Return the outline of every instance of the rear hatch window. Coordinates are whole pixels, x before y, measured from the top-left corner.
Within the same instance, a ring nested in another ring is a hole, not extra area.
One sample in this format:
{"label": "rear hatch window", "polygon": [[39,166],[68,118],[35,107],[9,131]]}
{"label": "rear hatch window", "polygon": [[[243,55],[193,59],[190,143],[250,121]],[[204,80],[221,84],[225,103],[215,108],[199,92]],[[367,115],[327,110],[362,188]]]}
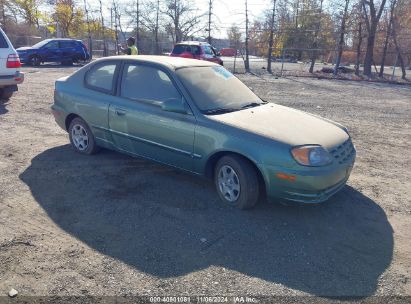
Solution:
{"label": "rear hatch window", "polygon": [[173,48],[172,54],[177,55],[179,55],[185,52],[192,53],[190,54],[196,55],[200,55],[201,53],[200,47],[195,45],[190,45],[178,44],[180,45],[175,45],[174,50]]}
{"label": "rear hatch window", "polygon": [[9,48],[9,46],[5,37],[4,36],[2,32],[0,32],[0,48]]}

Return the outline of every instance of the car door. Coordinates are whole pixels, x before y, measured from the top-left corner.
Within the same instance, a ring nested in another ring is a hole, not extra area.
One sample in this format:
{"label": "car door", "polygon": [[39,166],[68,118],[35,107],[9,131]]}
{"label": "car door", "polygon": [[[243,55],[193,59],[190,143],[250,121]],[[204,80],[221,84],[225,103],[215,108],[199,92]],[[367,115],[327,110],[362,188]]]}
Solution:
{"label": "car door", "polygon": [[120,65],[120,61],[116,60],[105,60],[91,65],[84,77],[84,88],[72,92],[71,96],[75,96],[76,109],[78,114],[86,121],[92,130],[98,144],[104,147],[112,148],[113,144],[113,141],[108,122],[108,110],[113,98],[116,93],[116,86]]}
{"label": "car door", "polygon": [[204,56],[205,60],[207,60],[215,63],[219,63],[219,59],[214,51],[210,46],[206,45],[203,46],[204,50]]}
{"label": "car door", "polygon": [[62,60],[69,60],[74,58],[75,52],[75,48],[74,41],[68,40],[64,40],[60,41],[60,47]]}
{"label": "car door", "polygon": [[42,53],[41,56],[44,62],[55,62],[60,61],[61,53],[61,51],[59,47],[59,42],[55,40],[54,40],[52,41],[51,41],[41,48]]}
{"label": "car door", "polygon": [[168,73],[159,66],[140,63],[125,63],[121,72],[120,83],[118,87],[119,91],[115,100],[109,107],[109,123],[114,142],[119,149],[138,155],[190,171],[193,169],[193,149],[196,120],[192,112],[185,114],[162,110],[162,103],[170,98],[185,103],[183,96]]}

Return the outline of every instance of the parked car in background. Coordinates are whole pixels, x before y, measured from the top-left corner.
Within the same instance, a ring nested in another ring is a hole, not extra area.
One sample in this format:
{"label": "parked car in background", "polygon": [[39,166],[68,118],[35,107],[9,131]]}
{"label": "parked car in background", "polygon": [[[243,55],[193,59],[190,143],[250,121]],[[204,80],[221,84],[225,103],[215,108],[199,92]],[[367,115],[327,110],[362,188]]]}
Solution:
{"label": "parked car in background", "polygon": [[213,62],[218,64],[223,65],[223,62],[219,55],[213,47],[209,44],[204,42],[192,41],[181,42],[176,44],[171,52],[170,56],[175,57],[180,57],[194,59],[204,60]]}
{"label": "parked car in background", "polygon": [[8,99],[12,96],[13,92],[18,91],[18,84],[21,84],[24,80],[24,74],[20,72],[21,63],[18,55],[16,51],[8,38],[0,27],[0,99]]}
{"label": "parked car in background", "polygon": [[223,56],[232,57],[236,55],[236,50],[233,48],[222,48],[220,51],[220,55]]}
{"label": "parked car in background", "polygon": [[17,49],[21,62],[26,64],[30,64],[36,66],[46,62],[57,62],[63,64],[70,64],[81,61],[86,61],[90,59],[90,55],[85,45],[81,40],[67,39],[46,39],[30,47],[21,47]]}
{"label": "parked car in background", "polygon": [[59,126],[68,132],[72,148],[82,154],[93,154],[101,147],[116,150],[134,156],[140,156],[211,178],[222,201],[229,205],[243,209],[253,207],[258,201],[260,192],[264,189],[269,198],[283,198],[293,202],[318,203],[326,200],[342,188],[348,179],[354,163],[356,152],[347,129],[340,124],[294,109],[263,101],[238,79],[223,67],[210,62],[181,58],[142,55],[138,56],[119,56],[102,58],[91,63],[69,76],[56,81],[52,111]]}

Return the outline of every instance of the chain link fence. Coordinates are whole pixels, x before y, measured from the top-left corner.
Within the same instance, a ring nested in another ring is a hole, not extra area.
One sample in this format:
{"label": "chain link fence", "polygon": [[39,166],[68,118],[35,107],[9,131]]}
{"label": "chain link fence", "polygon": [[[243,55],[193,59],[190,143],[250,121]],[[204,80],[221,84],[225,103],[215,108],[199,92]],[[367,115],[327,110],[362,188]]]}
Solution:
{"label": "chain link fence", "polygon": [[[282,49],[273,49],[273,55],[271,61],[271,70],[272,74],[279,77],[290,76],[314,76],[323,77],[332,76],[334,72],[337,55],[337,50],[323,49],[293,49],[286,48]],[[89,50],[92,50],[92,54],[93,58],[97,58],[116,55],[121,53],[121,47],[126,48],[125,37],[121,37],[117,40],[113,39],[91,39],[91,46],[89,39],[82,37],[77,39],[82,40]],[[339,68],[337,74],[345,78],[356,78],[356,72],[361,75],[365,52],[361,51],[358,55],[355,50],[344,50],[342,56],[341,63]],[[139,41],[137,46],[140,54],[147,54],[168,55],[172,50],[173,46],[173,42],[167,39],[162,38],[157,41],[153,38],[144,38]],[[234,50],[234,56],[223,56],[224,66],[233,73],[246,73],[245,64],[245,49]],[[388,51],[385,59],[384,78],[393,80],[397,80],[403,75],[398,61],[398,54],[394,51]],[[250,55],[249,60],[250,72],[259,75],[267,73],[268,63],[266,58],[260,56]],[[9,37],[15,48],[34,45],[36,43],[50,37],[32,36],[20,36],[10,35]],[[374,60],[373,73],[378,74],[381,67],[382,53],[377,51],[374,52]],[[407,73],[411,73],[411,52],[402,53]],[[312,57],[316,57],[313,68],[313,73],[309,73]]]}

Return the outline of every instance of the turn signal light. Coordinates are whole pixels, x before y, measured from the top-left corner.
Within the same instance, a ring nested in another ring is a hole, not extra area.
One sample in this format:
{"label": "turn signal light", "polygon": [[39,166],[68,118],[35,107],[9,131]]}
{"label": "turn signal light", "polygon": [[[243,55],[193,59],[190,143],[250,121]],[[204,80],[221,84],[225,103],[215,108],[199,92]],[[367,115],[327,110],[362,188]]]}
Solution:
{"label": "turn signal light", "polygon": [[280,179],[286,180],[291,182],[295,182],[296,180],[296,176],[287,174],[285,173],[280,172],[276,174],[276,177]]}

